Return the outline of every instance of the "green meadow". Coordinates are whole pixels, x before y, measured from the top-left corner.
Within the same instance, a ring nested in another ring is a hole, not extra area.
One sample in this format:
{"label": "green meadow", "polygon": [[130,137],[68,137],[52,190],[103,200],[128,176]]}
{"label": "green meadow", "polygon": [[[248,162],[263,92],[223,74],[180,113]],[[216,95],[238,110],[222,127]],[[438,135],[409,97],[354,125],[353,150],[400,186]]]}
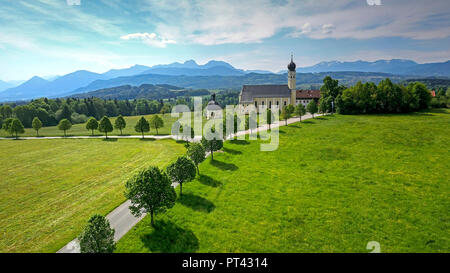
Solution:
{"label": "green meadow", "polygon": [[380,242],[381,252],[450,252],[450,246],[450,161],[450,110],[438,110],[428,113],[398,114],[394,115],[326,116],[280,128],[280,148],[273,152],[260,152],[260,141],[227,141],[222,152],[214,155],[214,162],[209,157],[200,167],[200,176],[195,180],[183,186],[183,197],[178,199],[176,205],[166,213],[156,216],[156,229],[151,228],[149,216],[145,218],[118,242],[116,252],[370,252],[366,248],[368,241]]}
{"label": "green meadow", "polygon": [[0,158],[0,225],[1,229],[0,244],[0,252],[55,252],[79,235],[90,216],[96,213],[105,215],[126,200],[123,195],[125,182],[137,169],[150,165],[164,167],[177,157],[185,152],[184,146],[172,140],[154,140],[123,139],[107,141],[100,139],[59,139],[55,140],[0,140],[0,150],[3,154]]}

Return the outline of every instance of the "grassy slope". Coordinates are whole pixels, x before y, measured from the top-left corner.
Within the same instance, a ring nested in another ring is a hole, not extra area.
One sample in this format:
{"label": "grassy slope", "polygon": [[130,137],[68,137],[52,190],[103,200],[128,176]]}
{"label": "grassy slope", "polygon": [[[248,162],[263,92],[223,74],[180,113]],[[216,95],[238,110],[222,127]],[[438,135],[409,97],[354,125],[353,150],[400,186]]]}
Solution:
{"label": "grassy slope", "polygon": [[[159,135],[169,135],[171,132],[171,127],[174,122],[180,118],[173,118],[169,113],[164,115],[158,115],[164,119],[164,127],[157,130]],[[127,125],[123,132],[124,135],[141,135],[135,131],[134,127],[138,121],[142,116],[130,116],[128,117],[124,117],[127,123]],[[90,136],[92,132],[87,130],[85,124],[77,124],[73,125],[71,129],[67,131],[67,136]],[[58,130],[57,126],[53,126],[51,127],[45,127],[40,130],[39,133],[40,136],[63,136],[63,131]],[[36,136],[36,132],[34,129],[26,128],[25,133],[20,136]],[[9,134],[3,130],[0,130],[0,137],[10,137],[10,134]],[[157,135],[156,130],[151,128],[150,132],[146,133],[148,135]],[[115,129],[110,135],[119,135],[120,131]],[[153,115],[144,115],[148,122]],[[104,135],[97,130],[94,131],[94,135]],[[115,118],[111,118],[112,125],[114,125]]]}
{"label": "grassy slope", "polygon": [[171,140],[153,141],[143,141],[130,139],[114,141],[89,140],[42,140],[22,141],[6,140],[0,141],[0,149],[2,153],[0,160],[0,225],[1,229],[0,244],[0,252],[54,252],[78,235],[90,216],[95,213],[106,214],[124,201],[124,185],[128,177],[138,168],[151,164],[163,167],[185,151],[184,146]]}
{"label": "grassy slope", "polygon": [[449,227],[450,191],[449,176],[450,111],[442,113],[401,115],[355,116],[335,116],[283,127],[280,132],[280,148],[274,152],[259,152],[259,143],[254,141],[226,142],[224,153],[215,155],[216,162],[206,161],[200,167],[202,175],[195,181],[183,187],[185,195],[170,211],[157,217],[157,230],[151,229],[148,216],[118,242],[118,252],[368,252],[365,247],[369,241],[379,241],[382,252],[450,252]]}

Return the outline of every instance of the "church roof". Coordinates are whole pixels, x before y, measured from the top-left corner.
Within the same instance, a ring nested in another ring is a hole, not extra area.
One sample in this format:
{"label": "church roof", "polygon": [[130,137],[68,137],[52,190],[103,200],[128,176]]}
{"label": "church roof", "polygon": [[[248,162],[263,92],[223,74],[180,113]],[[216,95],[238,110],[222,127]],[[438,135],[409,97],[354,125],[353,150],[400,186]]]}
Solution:
{"label": "church roof", "polygon": [[211,99],[208,103],[206,107],[206,110],[213,111],[217,110],[221,110],[221,106],[216,102],[216,95],[214,92],[211,97]]}
{"label": "church roof", "polygon": [[299,99],[319,99],[320,97],[320,90],[296,90],[296,98]]}
{"label": "church roof", "polygon": [[241,103],[252,103],[254,98],[279,98],[290,97],[291,91],[287,85],[244,85],[241,92]]}

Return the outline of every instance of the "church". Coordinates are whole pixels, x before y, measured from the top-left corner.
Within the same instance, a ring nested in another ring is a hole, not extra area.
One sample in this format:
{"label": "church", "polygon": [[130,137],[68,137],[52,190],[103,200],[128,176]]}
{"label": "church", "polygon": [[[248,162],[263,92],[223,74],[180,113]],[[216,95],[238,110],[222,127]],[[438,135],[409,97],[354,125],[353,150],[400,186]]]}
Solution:
{"label": "church", "polygon": [[320,98],[320,90],[296,90],[296,65],[293,61],[293,57],[291,54],[291,61],[288,65],[288,85],[244,85],[239,96],[239,105],[246,107],[250,105],[254,105],[258,109],[259,106],[265,106],[272,109],[272,105],[277,105],[280,110],[287,105],[291,105],[295,106],[301,103],[305,106],[314,99],[317,103]]}

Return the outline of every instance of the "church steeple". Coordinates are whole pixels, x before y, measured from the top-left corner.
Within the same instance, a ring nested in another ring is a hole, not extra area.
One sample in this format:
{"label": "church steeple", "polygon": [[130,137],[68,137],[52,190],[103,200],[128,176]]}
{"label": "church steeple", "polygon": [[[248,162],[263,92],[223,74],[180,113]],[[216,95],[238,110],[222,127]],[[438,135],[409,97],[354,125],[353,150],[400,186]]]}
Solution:
{"label": "church steeple", "polygon": [[293,55],[291,52],[291,61],[288,65],[288,86],[291,90],[295,90],[296,86],[296,65],[293,60]]}

